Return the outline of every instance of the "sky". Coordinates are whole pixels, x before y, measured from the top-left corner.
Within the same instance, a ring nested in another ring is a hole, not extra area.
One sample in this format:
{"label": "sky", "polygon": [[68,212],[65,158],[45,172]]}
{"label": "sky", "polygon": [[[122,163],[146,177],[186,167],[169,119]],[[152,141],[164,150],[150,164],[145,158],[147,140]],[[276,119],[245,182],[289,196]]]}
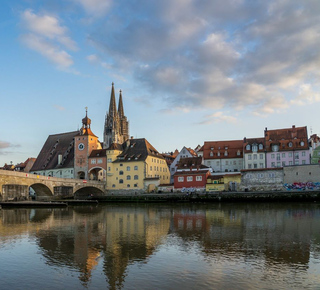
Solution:
{"label": "sky", "polygon": [[23,162],[29,157],[37,157],[48,135],[79,130],[87,106],[93,132],[102,142],[105,117],[109,106],[111,87],[113,81],[117,99],[121,88],[125,114],[129,121],[130,135],[136,138],[145,138],[160,152],[179,150],[184,146],[194,148],[205,141],[240,140],[244,138],[264,137],[264,128],[273,129],[307,126],[309,134],[320,134],[319,110],[320,103],[320,0],[161,0],[2,0],[0,12],[0,91],[2,126],[0,137],[0,165]]}

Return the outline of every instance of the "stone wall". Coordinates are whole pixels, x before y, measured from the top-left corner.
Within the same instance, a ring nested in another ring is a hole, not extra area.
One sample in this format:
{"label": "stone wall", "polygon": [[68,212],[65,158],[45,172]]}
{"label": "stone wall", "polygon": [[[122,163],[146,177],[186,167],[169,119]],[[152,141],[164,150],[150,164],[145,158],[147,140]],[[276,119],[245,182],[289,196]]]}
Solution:
{"label": "stone wall", "polygon": [[288,166],[283,168],[284,176],[284,183],[286,184],[290,184],[302,182],[304,183],[309,182],[320,182],[320,165],[316,164],[312,164],[313,165]]}

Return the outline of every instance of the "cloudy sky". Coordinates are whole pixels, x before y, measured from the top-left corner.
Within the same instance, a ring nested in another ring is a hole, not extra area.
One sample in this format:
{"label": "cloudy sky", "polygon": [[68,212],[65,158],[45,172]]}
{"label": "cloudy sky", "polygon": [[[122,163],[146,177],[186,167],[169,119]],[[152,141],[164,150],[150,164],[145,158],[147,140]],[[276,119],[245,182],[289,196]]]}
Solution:
{"label": "cloudy sky", "polygon": [[295,126],[307,126],[309,135],[313,133],[320,134],[319,112],[320,104],[320,0],[258,0],[254,1],[238,0],[56,0],[2,0],[0,14],[0,88],[2,127],[0,138],[0,166],[11,161],[15,164],[37,156],[48,135],[76,130],[80,127],[87,106],[89,116],[92,120],[92,130],[102,140],[105,115],[109,104],[111,85],[114,81],[117,94],[121,88],[123,93],[124,109],[130,123],[130,134],[134,137],[144,137],[161,152],[179,150],[184,146],[193,147],[206,141],[241,139],[245,137],[262,137],[265,127],[272,129]]}

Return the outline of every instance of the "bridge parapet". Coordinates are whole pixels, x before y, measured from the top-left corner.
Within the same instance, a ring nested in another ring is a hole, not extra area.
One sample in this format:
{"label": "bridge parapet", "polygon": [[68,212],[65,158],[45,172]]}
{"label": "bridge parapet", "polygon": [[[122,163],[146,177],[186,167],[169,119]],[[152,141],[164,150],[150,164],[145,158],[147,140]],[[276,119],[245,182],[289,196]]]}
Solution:
{"label": "bridge parapet", "polygon": [[[10,171],[0,170],[0,199],[6,200],[14,198],[19,198],[19,194],[21,197],[21,192],[20,188],[18,193],[17,187],[18,189],[22,186],[27,189],[23,191],[23,197],[28,196],[28,188],[32,187],[36,192],[37,196],[41,195],[49,197],[56,197],[60,195],[59,193],[65,192],[64,193],[68,192],[68,197],[74,196],[75,193],[80,190],[83,192],[96,191],[100,194],[105,194],[106,190],[106,186],[105,182],[88,180],[53,177],[27,173]],[[12,194],[9,190],[9,186],[10,186]]]}

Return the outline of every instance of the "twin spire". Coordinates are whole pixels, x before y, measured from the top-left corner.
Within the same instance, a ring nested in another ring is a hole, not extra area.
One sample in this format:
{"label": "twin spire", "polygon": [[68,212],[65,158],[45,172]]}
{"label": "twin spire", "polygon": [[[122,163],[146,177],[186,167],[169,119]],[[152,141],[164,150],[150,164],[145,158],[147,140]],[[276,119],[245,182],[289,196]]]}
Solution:
{"label": "twin spire", "polygon": [[119,102],[118,107],[118,111],[116,109],[115,90],[114,92],[114,83],[112,83],[111,95],[109,109],[109,116],[111,116],[115,117],[117,113],[118,113],[120,118],[124,117],[124,112],[122,98],[122,92],[120,89]]}
{"label": "twin spire", "polygon": [[105,121],[104,136],[104,148],[108,148],[112,143],[116,143],[121,144],[126,141],[129,137],[129,127],[128,123],[127,118],[124,114],[124,111],[122,95],[122,91],[120,89],[118,109],[117,111],[115,95],[114,83],[112,83],[111,94],[109,108]]}

